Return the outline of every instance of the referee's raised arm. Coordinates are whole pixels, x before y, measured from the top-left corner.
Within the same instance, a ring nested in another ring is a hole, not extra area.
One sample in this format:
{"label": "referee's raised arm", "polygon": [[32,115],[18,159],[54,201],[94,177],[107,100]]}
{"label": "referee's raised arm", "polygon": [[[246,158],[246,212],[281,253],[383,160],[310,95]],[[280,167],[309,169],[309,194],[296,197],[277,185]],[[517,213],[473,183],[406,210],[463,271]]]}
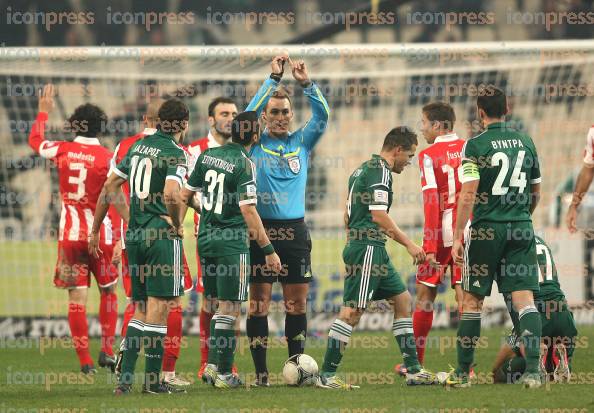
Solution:
{"label": "referee's raised arm", "polygon": [[292,73],[294,77],[299,83],[303,89],[304,94],[308,99],[312,113],[311,117],[302,128],[301,142],[311,151],[325,131],[328,123],[330,110],[327,102],[317,85],[310,80],[306,64],[302,60],[293,62],[289,59],[292,67]]}

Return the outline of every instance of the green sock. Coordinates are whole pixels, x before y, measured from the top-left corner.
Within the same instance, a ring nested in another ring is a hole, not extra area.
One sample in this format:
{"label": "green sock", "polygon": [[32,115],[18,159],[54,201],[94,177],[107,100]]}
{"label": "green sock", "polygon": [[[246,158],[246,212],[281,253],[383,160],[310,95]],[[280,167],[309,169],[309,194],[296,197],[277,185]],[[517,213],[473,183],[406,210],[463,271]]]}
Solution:
{"label": "green sock", "polygon": [[145,368],[145,386],[151,389],[158,388],[162,363],[163,347],[163,341],[167,332],[167,325],[161,325],[151,324],[145,323],[144,336]]}
{"label": "green sock", "polygon": [[322,375],[327,376],[333,376],[336,372],[339,365],[342,359],[344,351],[350,340],[352,333],[353,327],[343,321],[336,319],[330,328],[328,335],[327,347],[322,368]]}
{"label": "green sock", "polygon": [[234,357],[234,353],[237,339],[235,333],[235,325],[236,317],[225,315],[219,315],[216,321],[214,333],[217,353],[217,365],[219,374],[227,374],[231,373]]}
{"label": "green sock", "polygon": [[415,340],[413,330],[411,317],[405,318],[393,319],[392,331],[401,352],[405,366],[407,371],[414,374],[421,370],[421,366],[418,359]]}
{"label": "green sock", "polygon": [[135,366],[141,346],[144,327],[144,323],[136,319],[131,319],[128,325],[125,337],[123,341],[123,354],[121,375],[119,379],[119,384],[133,384],[134,380]]}
{"label": "green sock", "polygon": [[209,348],[208,355],[207,364],[211,364],[216,365],[217,363],[217,352],[215,338],[215,327],[217,318],[220,315],[216,314],[211,318],[210,327],[210,333],[208,341],[208,350]]}
{"label": "green sock", "polygon": [[474,357],[474,351],[476,343],[480,337],[481,323],[481,312],[464,312],[460,318],[457,335],[457,346],[458,368],[462,372],[468,374],[473,363]]}
{"label": "green sock", "polygon": [[541,317],[535,306],[530,306],[521,310],[519,313],[520,335],[524,343],[525,348],[526,368],[526,373],[539,373],[539,368],[540,346],[542,325],[541,321]]}

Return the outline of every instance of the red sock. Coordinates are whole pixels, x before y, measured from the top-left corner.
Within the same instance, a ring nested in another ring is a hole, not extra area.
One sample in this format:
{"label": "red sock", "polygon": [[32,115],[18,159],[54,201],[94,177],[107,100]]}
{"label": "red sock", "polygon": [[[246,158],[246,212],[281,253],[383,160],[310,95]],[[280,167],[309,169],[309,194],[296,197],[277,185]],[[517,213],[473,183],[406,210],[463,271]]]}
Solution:
{"label": "red sock", "polygon": [[179,307],[172,308],[169,312],[167,323],[167,334],[164,343],[164,351],[163,356],[162,371],[167,372],[171,372],[175,371],[176,362],[180,352],[182,333],[182,306],[177,306]]}
{"label": "red sock", "polygon": [[105,293],[100,294],[100,302],[99,319],[101,327],[101,332],[102,336],[101,343],[101,350],[109,356],[113,356],[113,346],[118,314],[117,294],[113,292],[105,294]]}
{"label": "red sock", "polygon": [[87,364],[94,364],[89,352],[88,333],[88,325],[85,306],[73,303],[69,303],[68,316],[69,323],[74,346],[80,362],[81,367]]}
{"label": "red sock", "polygon": [[413,330],[415,338],[417,345],[417,355],[419,363],[423,364],[425,351],[425,347],[427,339],[428,334],[432,326],[433,316],[433,311],[424,311],[416,309],[413,314]]}
{"label": "red sock", "polygon": [[203,310],[201,310],[200,315],[200,339],[201,361],[201,365],[206,363],[208,359],[208,342],[210,335],[210,326],[211,320],[214,314]]}
{"label": "red sock", "polygon": [[126,308],[124,313],[122,326],[120,335],[122,339],[125,338],[129,321],[133,318],[135,311],[135,306],[134,302],[129,302]]}

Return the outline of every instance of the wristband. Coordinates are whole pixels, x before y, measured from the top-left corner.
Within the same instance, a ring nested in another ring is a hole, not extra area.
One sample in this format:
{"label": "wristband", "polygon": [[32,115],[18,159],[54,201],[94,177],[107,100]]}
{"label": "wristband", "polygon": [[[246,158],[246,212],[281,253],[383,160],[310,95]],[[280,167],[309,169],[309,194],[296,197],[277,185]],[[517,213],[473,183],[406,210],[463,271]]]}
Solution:
{"label": "wristband", "polygon": [[270,78],[277,82],[277,83],[281,81],[283,73],[281,72],[280,74],[272,73],[270,74]]}
{"label": "wristband", "polygon": [[261,248],[261,249],[265,255],[270,255],[276,252],[272,244],[270,243],[264,247]]}
{"label": "wristband", "polygon": [[304,83],[301,83],[300,86],[305,89],[311,87],[313,83],[311,80],[308,81]]}

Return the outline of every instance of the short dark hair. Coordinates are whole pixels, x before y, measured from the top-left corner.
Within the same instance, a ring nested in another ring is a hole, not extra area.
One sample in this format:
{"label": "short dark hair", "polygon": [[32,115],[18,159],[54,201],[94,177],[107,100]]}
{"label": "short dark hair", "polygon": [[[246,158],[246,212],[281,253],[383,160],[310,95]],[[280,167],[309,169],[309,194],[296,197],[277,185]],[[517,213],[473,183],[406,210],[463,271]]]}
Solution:
{"label": "short dark hair", "polygon": [[159,109],[158,114],[159,122],[158,129],[166,133],[174,134],[181,131],[182,122],[189,120],[189,109],[187,105],[177,98],[171,98],[164,102]]}
{"label": "short dark hair", "polygon": [[453,130],[456,119],[455,113],[453,107],[449,104],[445,102],[432,102],[425,105],[422,109],[423,112],[426,116],[429,121],[433,122],[437,121],[442,123],[444,129]]}
{"label": "short dark hair", "polygon": [[235,104],[235,103],[231,98],[223,96],[220,96],[215,98],[209,103],[208,108],[208,116],[211,117],[215,115],[215,110],[217,105],[222,104]]}
{"label": "short dark hair", "polygon": [[231,126],[231,136],[232,142],[238,143],[244,146],[250,143],[253,135],[259,133],[260,128],[259,127],[257,111],[246,111],[238,114],[234,119]]}
{"label": "short dark hair", "polygon": [[95,137],[99,136],[107,125],[106,125],[108,118],[104,111],[98,106],[90,103],[86,103],[77,107],[67,121],[70,130],[78,135],[89,137]]}
{"label": "short dark hair", "polygon": [[391,150],[399,146],[405,150],[410,150],[412,146],[418,144],[417,137],[416,133],[410,128],[406,126],[399,126],[392,129],[386,136],[383,143],[382,150]]}
{"label": "short dark hair", "polygon": [[483,110],[489,118],[500,118],[507,114],[507,99],[505,93],[500,89],[494,86],[490,85],[484,88],[484,91],[477,98],[477,107]]}
{"label": "short dark hair", "polygon": [[272,93],[270,97],[270,99],[274,98],[279,99],[284,99],[288,100],[289,103],[292,108],[292,103],[288,92],[284,88],[280,87]]}

